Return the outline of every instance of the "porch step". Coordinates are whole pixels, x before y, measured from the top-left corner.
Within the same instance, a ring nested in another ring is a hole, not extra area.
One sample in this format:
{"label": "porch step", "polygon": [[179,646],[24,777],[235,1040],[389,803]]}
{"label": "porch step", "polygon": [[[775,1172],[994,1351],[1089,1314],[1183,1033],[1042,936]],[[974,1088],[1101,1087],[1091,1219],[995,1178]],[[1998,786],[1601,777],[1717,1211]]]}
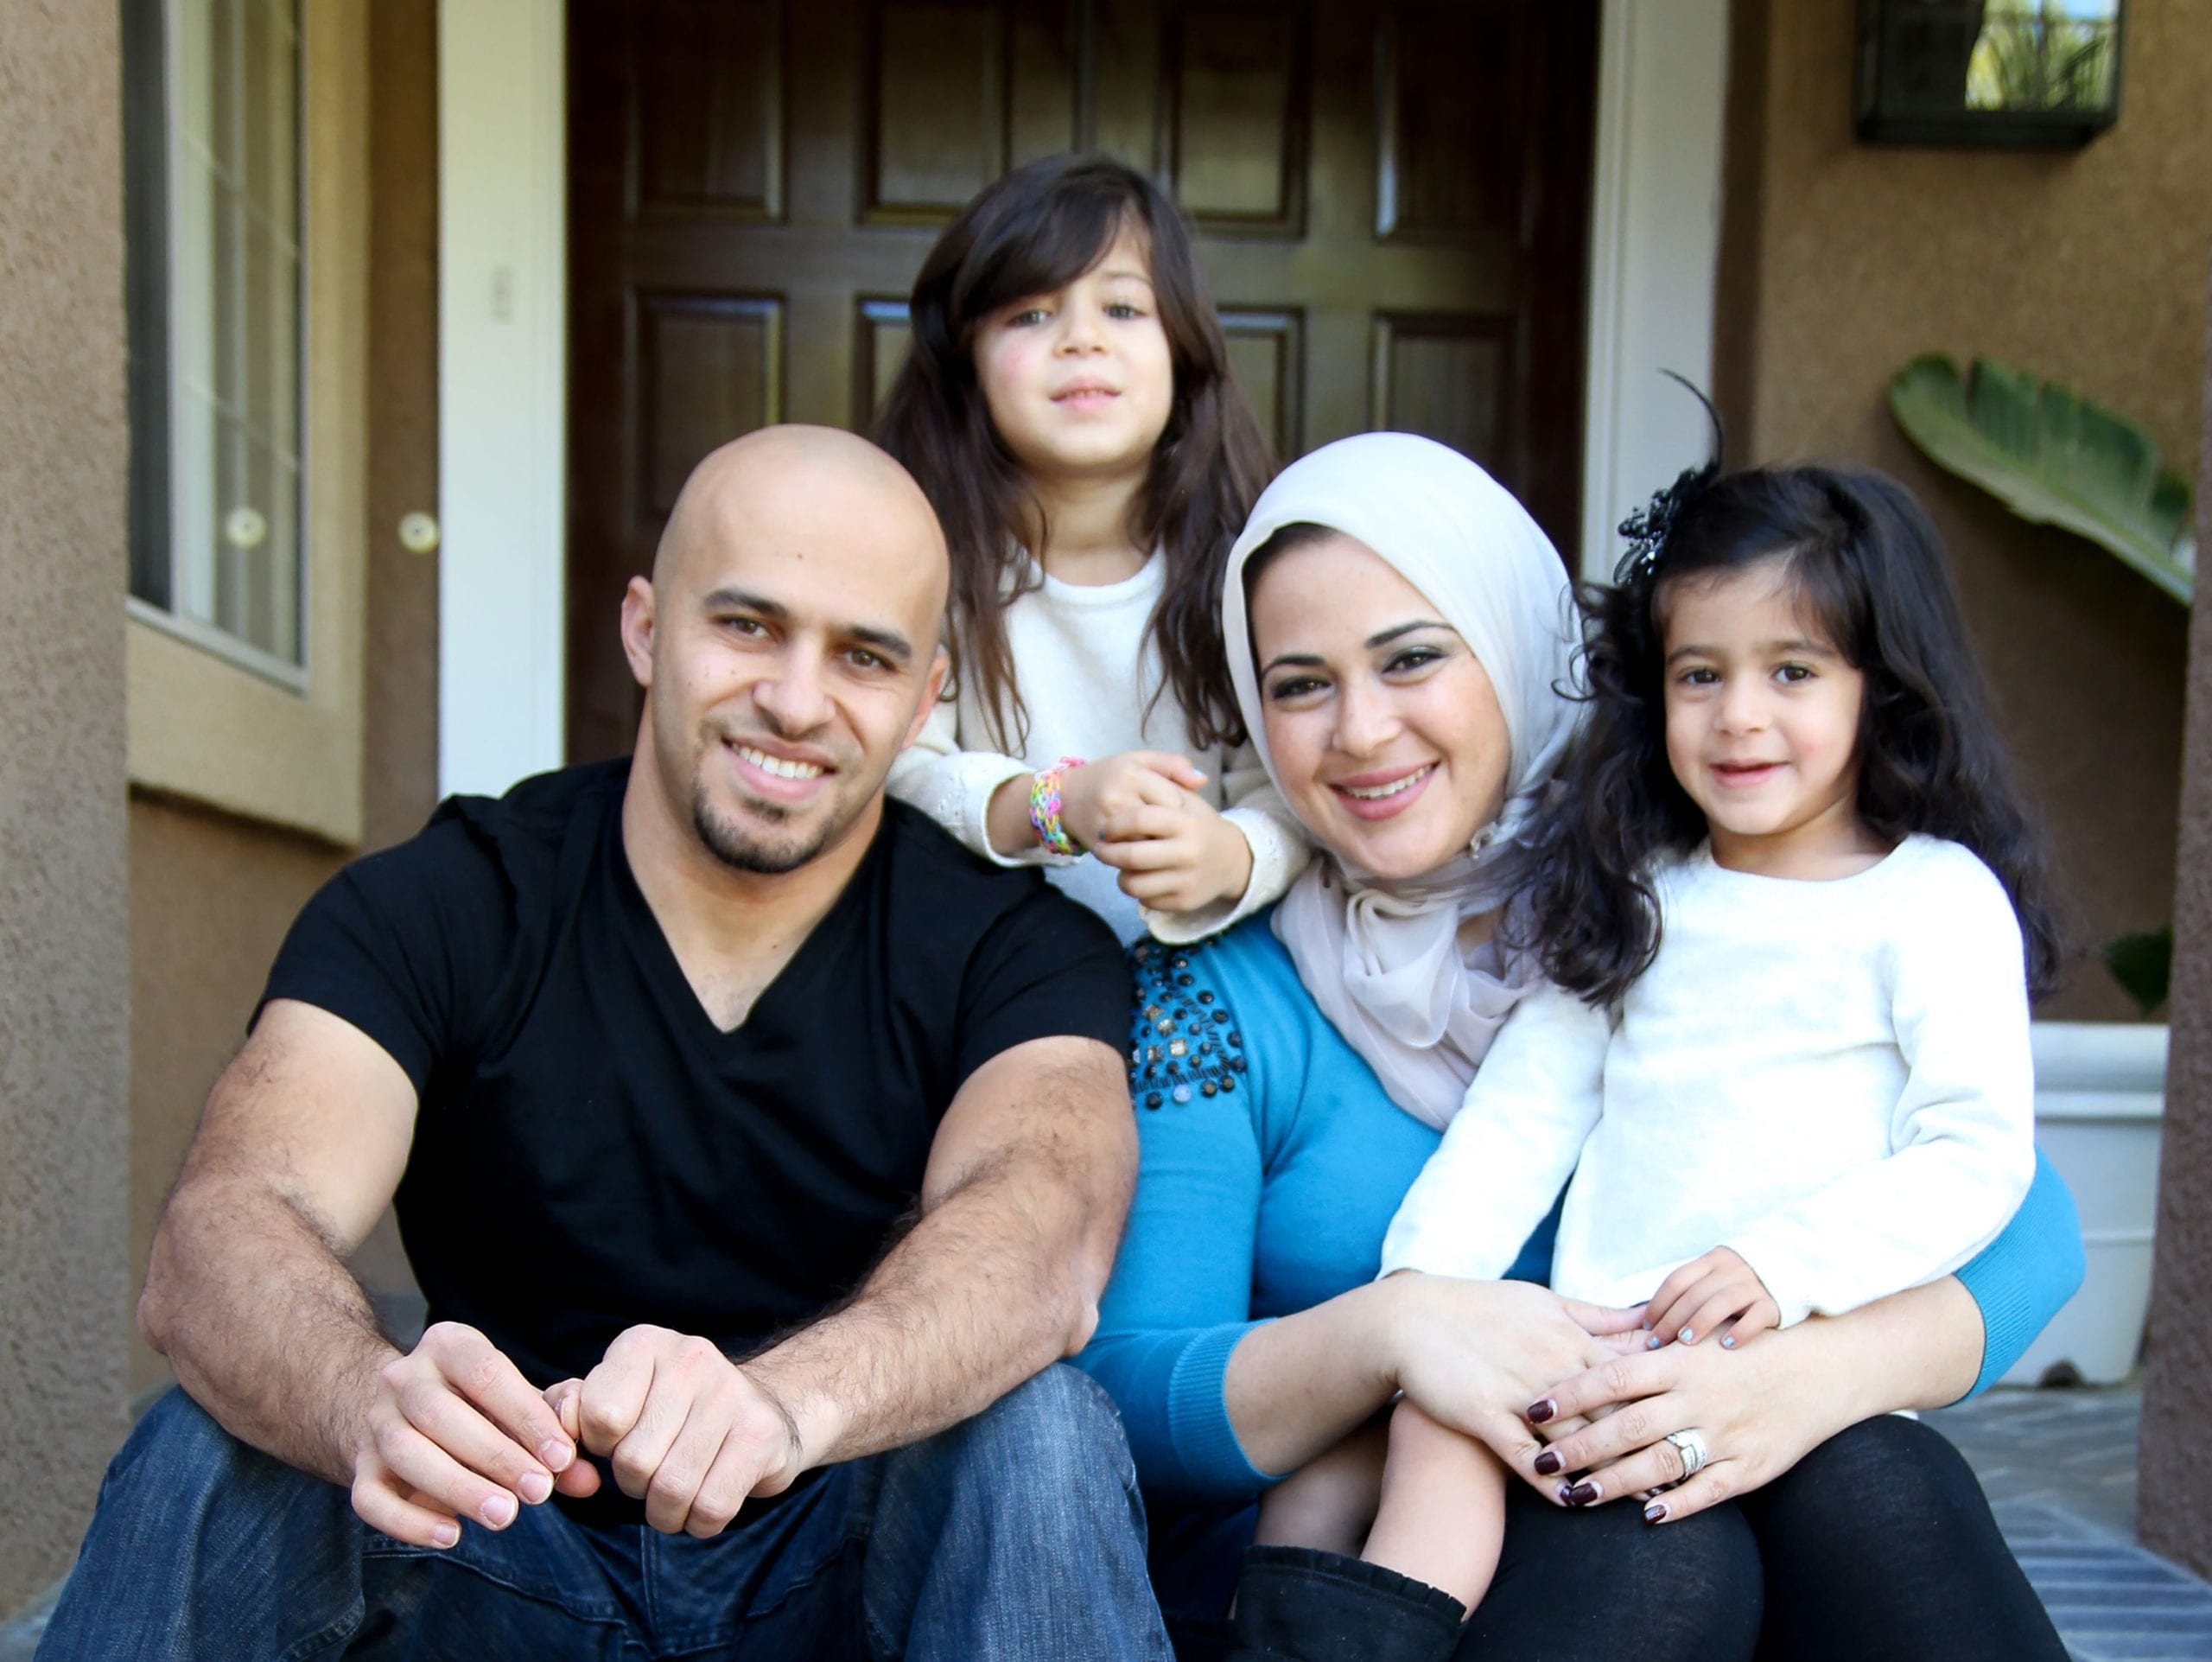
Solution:
{"label": "porch step", "polygon": [[62,1584],[59,1582],[37,1596],[14,1621],[0,1627],[0,1662],[31,1662],[52,1609],[59,1598]]}
{"label": "porch step", "polygon": [[2076,1662],[2154,1662],[2212,1658],[2212,1587],[2133,1542],[2140,1389],[2126,1386],[2075,1390],[1997,1389],[1972,1403],[1924,1417],[1960,1447],[1987,1493],[1999,1525]]}

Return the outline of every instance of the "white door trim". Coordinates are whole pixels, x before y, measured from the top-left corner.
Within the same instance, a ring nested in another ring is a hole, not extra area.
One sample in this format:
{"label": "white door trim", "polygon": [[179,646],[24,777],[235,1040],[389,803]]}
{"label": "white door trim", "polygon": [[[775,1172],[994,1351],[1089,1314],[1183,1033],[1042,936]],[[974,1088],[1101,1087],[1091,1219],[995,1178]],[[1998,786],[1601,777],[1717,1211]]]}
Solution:
{"label": "white door trim", "polygon": [[[441,586],[441,789],[493,792],[563,761],[565,629],[565,7],[537,0],[442,0],[440,10],[441,489],[444,534]],[[1727,0],[1605,0],[1602,9],[1592,216],[1580,570],[1588,576],[1610,571],[1618,519],[1705,452],[1706,430],[1692,400],[1656,372],[1663,366],[1711,387],[1727,41]]]}
{"label": "white door trim", "polygon": [[439,14],[440,216],[440,792],[499,793],[519,778],[562,765],[564,756],[565,570],[565,6],[543,0],[442,0]]}
{"label": "white door trim", "polygon": [[1606,0],[1602,8],[1595,176],[1593,180],[1580,574],[1588,579],[1609,576],[1619,547],[1614,528],[1628,513],[1708,453],[1708,427],[1694,398],[1658,373],[1669,368],[1712,392],[1728,39],[1728,0]]}

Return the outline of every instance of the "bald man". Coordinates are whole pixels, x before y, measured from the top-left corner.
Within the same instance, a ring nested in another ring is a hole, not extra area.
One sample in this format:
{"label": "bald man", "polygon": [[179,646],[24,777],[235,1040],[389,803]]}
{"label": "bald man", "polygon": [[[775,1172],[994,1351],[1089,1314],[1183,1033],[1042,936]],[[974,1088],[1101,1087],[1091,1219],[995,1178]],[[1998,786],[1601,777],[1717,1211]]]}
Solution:
{"label": "bald man", "polygon": [[[454,799],[410,843],[353,864],[308,905],[280,952],[247,1043],[217,1085],[157,1233],[139,1320],[180,1379],[119,1455],[41,1658],[607,1657],[1166,1658],[1128,1454],[1103,1394],[1060,1360],[1089,1337],[1134,1178],[1134,1132],[1120,1059],[1128,986],[1111,933],[1037,876],[979,863],[882,787],[938,692],[948,557],[927,501],[897,463],[858,439],[820,429],[777,429],[725,446],[695,471],[669,520],[651,578],[631,583],[620,629],[645,704],[633,755],[529,780],[500,799]],[[385,1339],[345,1261],[393,1200],[433,1321],[406,1353]]]}

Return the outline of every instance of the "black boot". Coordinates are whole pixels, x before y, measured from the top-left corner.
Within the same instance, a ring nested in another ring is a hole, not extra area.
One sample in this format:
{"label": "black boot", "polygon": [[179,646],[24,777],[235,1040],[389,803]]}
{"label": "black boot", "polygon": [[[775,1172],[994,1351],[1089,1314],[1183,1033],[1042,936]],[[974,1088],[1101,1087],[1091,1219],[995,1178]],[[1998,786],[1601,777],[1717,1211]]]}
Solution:
{"label": "black boot", "polygon": [[1248,1551],[1240,1576],[1232,1623],[1238,1647],[1230,1653],[1230,1662],[1445,1662],[1457,1645],[1465,1610],[1450,1595],[1388,1569],[1332,1552],[1300,1547],[1261,1546]]}

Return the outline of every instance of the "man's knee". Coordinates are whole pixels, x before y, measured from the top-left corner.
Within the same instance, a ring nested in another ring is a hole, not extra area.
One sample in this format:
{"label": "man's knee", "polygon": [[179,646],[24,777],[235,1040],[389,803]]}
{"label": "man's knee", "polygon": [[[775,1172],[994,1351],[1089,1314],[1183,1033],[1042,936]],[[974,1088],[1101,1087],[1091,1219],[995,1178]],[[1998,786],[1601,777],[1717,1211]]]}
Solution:
{"label": "man's knee", "polygon": [[924,1631],[932,1635],[928,1655],[1166,1655],[1145,1571],[1143,1519],[1131,1460],[1117,1414],[1101,1387],[1071,1366],[1053,1366],[957,1427],[885,1458],[868,1544],[866,1607],[870,1627],[894,1650]]}
{"label": "man's knee", "polygon": [[979,1418],[999,1417],[1016,1426],[1049,1428],[1057,1434],[1102,1438],[1116,1442],[1123,1442],[1119,1413],[1106,1391],[1090,1375],[1067,1363],[1056,1363],[1028,1379],[990,1406]]}
{"label": "man's knee", "polygon": [[171,1388],[148,1410],[111,1466],[99,1497],[102,1508],[122,1506],[137,1512],[151,1509],[173,1518],[240,1503],[292,1509],[303,1500],[325,1503],[334,1510],[346,1509],[344,1492],[251,1447],[232,1436],[180,1388]]}
{"label": "man's knee", "polygon": [[996,1445],[1014,1445],[1039,1455],[1056,1451],[1089,1461],[1104,1461],[1116,1469],[1131,1462],[1119,1412],[1103,1387],[1084,1372],[1065,1363],[1052,1366],[1007,1394],[972,1422],[979,1440]]}
{"label": "man's knee", "polygon": [[256,1452],[232,1437],[180,1387],[172,1386],[144,1412],[111,1468],[111,1482],[136,1474],[141,1466],[158,1469],[165,1484],[187,1477],[198,1481],[218,1481]]}
{"label": "man's knee", "polygon": [[293,1655],[308,1655],[307,1640],[359,1618],[356,1531],[344,1490],[285,1465],[232,1437],[181,1391],[172,1389],[148,1410],[110,1467],[90,1530],[40,1652],[64,1658],[232,1653],[221,1635],[251,1630],[268,1649],[240,1649],[238,1654],[274,1654],[297,1640]]}
{"label": "man's knee", "polygon": [[1056,1364],[1031,1379],[949,1435],[953,1483],[977,1487],[1001,1506],[1036,1502],[1030,1509],[1045,1517],[1084,1500],[1122,1506],[1135,1494],[1135,1469],[1117,1411],[1104,1390],[1086,1374],[1065,1364]]}

